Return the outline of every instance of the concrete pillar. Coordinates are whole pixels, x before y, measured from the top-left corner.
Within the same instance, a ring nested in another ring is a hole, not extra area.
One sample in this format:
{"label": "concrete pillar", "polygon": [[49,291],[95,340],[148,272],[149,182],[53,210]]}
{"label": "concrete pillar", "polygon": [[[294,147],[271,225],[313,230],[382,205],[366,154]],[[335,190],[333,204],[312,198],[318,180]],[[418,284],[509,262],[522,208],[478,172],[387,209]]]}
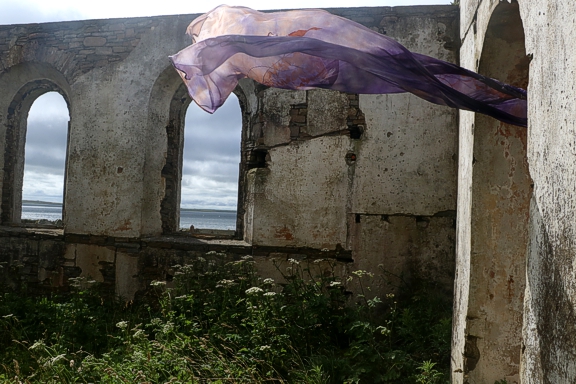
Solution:
{"label": "concrete pillar", "polygon": [[[527,163],[527,129],[508,125],[486,116],[476,114],[471,122],[467,115],[461,123],[461,128],[473,136],[473,140],[463,140],[466,147],[461,153],[461,185],[462,197],[459,202],[458,259],[457,289],[453,358],[453,381],[461,383],[491,383],[504,379],[509,383],[518,383],[522,340],[521,333],[530,201],[532,194],[532,184]],[[472,66],[477,65],[479,73],[522,88],[527,88],[529,60],[525,53],[523,28],[517,3],[499,2],[485,2],[482,15],[467,32],[470,43],[467,59]],[[475,25],[487,24],[485,34]],[[482,37],[473,36],[474,31]],[[469,170],[462,169],[466,164]]]}

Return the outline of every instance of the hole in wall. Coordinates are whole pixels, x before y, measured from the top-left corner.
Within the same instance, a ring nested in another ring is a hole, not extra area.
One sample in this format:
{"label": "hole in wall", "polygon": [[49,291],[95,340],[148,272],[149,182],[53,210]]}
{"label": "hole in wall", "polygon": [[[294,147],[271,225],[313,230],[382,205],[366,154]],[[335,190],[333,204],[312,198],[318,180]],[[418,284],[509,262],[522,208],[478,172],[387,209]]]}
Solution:
{"label": "hole in wall", "polygon": [[269,153],[267,149],[263,148],[257,148],[250,153],[248,164],[248,169],[259,168],[267,168],[267,160],[269,157]]}

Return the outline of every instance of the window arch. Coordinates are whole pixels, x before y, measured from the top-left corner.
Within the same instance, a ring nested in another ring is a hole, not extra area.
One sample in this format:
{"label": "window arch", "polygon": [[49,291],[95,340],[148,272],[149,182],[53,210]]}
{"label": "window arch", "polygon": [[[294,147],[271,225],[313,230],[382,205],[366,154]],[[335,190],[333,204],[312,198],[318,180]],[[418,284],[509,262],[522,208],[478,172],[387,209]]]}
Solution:
{"label": "window arch", "polygon": [[180,228],[188,228],[192,225],[202,229],[236,230],[236,214],[239,182],[240,144],[242,123],[240,105],[236,95],[232,93],[223,106],[211,115],[202,110],[192,102],[186,110],[181,190],[181,197]]}
{"label": "window arch", "polygon": [[[49,92],[38,97],[33,103],[28,116],[24,155],[25,159],[22,194],[23,199],[22,208],[22,220],[47,220],[54,222],[62,219],[62,209],[68,133],[69,113],[66,102],[61,95],[56,92]],[[38,203],[38,201],[50,203],[48,204]]]}
{"label": "window arch", "polygon": [[[4,175],[2,185],[1,220],[2,224],[20,223],[22,212],[22,197],[24,176],[25,152],[25,146],[29,112],[36,99],[45,93],[53,91],[59,93],[63,98],[70,111],[70,104],[67,94],[56,81],[41,78],[27,82],[16,92],[7,110],[6,120],[6,131],[4,151],[4,162],[3,167]],[[63,206],[63,217],[66,210]]]}
{"label": "window arch", "polygon": [[[193,108],[205,118],[210,118],[209,114],[200,110],[196,105],[190,105],[192,102],[182,81],[173,67],[168,67],[160,75],[156,81],[152,91],[149,107],[149,115],[150,123],[158,127],[161,123],[165,130],[166,146],[161,173],[162,183],[162,195],[160,206],[161,232],[165,234],[170,234],[176,232],[180,229],[180,208],[182,200],[182,172],[184,167],[190,168],[191,163],[184,164],[184,140],[186,115],[189,108]],[[246,126],[249,121],[245,112],[247,100],[240,85],[234,91],[234,96],[225,104],[236,103],[240,107],[233,113],[238,115],[237,119],[240,143],[236,151],[242,159],[243,148],[246,137]],[[242,237],[243,233],[244,191],[244,175],[248,167],[239,159],[240,163],[236,171],[238,175],[237,202],[237,211],[235,231],[235,237]],[[157,132],[157,128],[151,128],[151,132]],[[192,121],[191,126],[196,125]],[[196,141],[192,139],[188,141]]]}
{"label": "window arch", "polygon": [[[494,382],[505,377],[509,382],[518,381],[522,341],[523,300],[525,284],[527,246],[528,242],[529,208],[532,190],[527,158],[527,129],[502,123],[487,116],[476,114],[474,126],[474,162],[472,176],[470,284],[468,318],[468,351],[476,351],[467,355],[466,372],[473,382]],[[529,59],[526,55],[524,31],[517,2],[501,2],[493,11],[486,33],[478,70],[480,74],[526,89],[528,85]]]}

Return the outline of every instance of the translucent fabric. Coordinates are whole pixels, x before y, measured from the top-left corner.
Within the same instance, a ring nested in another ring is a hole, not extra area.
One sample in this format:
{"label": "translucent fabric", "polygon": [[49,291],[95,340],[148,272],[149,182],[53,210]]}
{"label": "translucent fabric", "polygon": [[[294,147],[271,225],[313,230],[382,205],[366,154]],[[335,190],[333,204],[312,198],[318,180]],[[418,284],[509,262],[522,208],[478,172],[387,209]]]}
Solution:
{"label": "translucent fabric", "polygon": [[527,91],[483,76],[448,62],[411,52],[394,40],[354,22],[321,10],[303,10],[269,13],[263,13],[242,7],[221,6],[191,22],[187,32],[195,43],[169,58],[184,81],[193,100],[206,111],[212,113],[221,106],[240,80],[247,77],[267,86],[295,90],[322,88],[361,94],[384,94],[409,92],[432,103],[483,113],[507,123],[523,126],[527,126]]}

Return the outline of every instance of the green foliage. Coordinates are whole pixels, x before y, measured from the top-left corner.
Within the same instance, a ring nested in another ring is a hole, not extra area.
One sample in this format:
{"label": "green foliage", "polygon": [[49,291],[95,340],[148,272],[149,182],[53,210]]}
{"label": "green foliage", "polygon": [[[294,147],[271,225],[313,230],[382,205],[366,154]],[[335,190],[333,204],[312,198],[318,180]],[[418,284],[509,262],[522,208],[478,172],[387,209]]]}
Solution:
{"label": "green foliage", "polygon": [[[80,279],[74,281],[74,293],[38,298],[5,291],[0,298],[0,382],[53,383],[89,382],[124,383],[266,382],[327,384],[334,383],[404,383],[437,384],[448,380],[449,367],[451,302],[424,283],[403,288],[398,298],[391,294],[383,299],[368,296],[371,274],[356,270],[346,281],[337,276],[333,264],[331,274],[321,269],[319,263],[310,263],[307,268],[291,258],[287,270],[277,266],[283,277],[282,283],[258,276],[252,258],[223,263],[223,255],[208,254],[207,259],[199,258],[189,265],[175,266],[178,271],[170,289],[164,282],[153,282],[151,292],[146,301],[132,305],[113,299],[104,299],[97,284]],[[352,297],[345,289],[347,283],[360,287],[361,294]]]}

